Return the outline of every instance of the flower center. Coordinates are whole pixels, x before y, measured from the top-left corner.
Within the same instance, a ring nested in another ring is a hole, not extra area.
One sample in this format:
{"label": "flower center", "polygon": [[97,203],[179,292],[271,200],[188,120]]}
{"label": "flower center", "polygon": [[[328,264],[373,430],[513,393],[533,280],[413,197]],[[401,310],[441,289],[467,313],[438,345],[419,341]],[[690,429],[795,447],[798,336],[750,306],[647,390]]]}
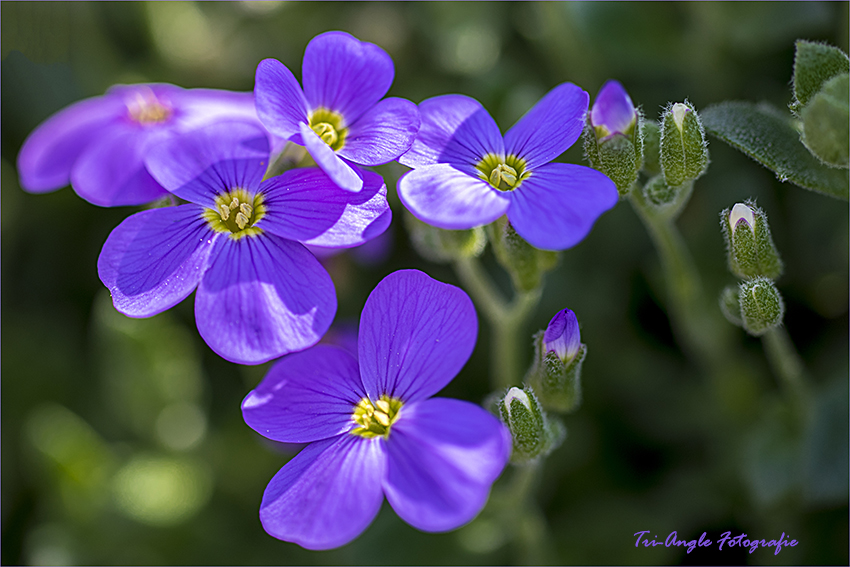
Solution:
{"label": "flower center", "polygon": [[343,127],[343,118],[341,114],[322,108],[317,108],[309,115],[309,124],[312,130],[327,144],[336,152],[343,147],[347,133],[347,129]]}
{"label": "flower center", "polygon": [[392,398],[384,394],[377,402],[373,402],[367,398],[363,398],[355,407],[352,417],[353,421],[359,426],[351,430],[351,433],[367,438],[372,438],[378,436],[388,437],[392,423],[396,420],[403,404],[400,399]]}
{"label": "flower center", "polygon": [[524,179],[528,178],[531,172],[525,169],[526,161],[513,155],[505,157],[499,156],[495,154],[487,154],[476,166],[480,174],[479,176],[486,181],[493,187],[501,191],[511,191],[517,189]]}
{"label": "flower center", "polygon": [[126,103],[130,119],[135,122],[143,125],[158,124],[166,121],[172,116],[172,109],[166,104],[159,100],[151,88],[143,88],[133,93],[133,98]]}
{"label": "flower center", "polygon": [[229,232],[234,239],[262,233],[262,229],[253,226],[265,215],[265,208],[262,194],[250,195],[245,189],[237,188],[216,197],[215,203],[216,209],[206,209],[204,213],[205,218],[211,227],[218,232]]}

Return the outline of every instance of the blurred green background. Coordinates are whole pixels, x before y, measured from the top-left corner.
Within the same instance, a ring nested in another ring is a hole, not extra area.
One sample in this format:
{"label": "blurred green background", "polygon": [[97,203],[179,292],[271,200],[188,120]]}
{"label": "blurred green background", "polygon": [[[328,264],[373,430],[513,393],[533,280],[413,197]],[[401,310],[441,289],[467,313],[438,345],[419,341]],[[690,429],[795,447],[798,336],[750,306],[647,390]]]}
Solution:
{"label": "blurred green background", "polygon": [[[37,197],[19,188],[14,160],[25,137],[46,117],[76,100],[101,94],[112,84],[147,81],[251,91],[257,62],[276,57],[298,76],[306,43],[318,33],[338,29],[382,46],[395,61],[396,75],[390,94],[418,101],[455,91],[481,100],[504,131],[554,85],[571,80],[594,96],[606,79],[618,78],[650,119],[669,101],[689,100],[699,109],[727,99],[763,101],[787,107],[796,38],[825,41],[848,51],[848,3],[502,3],[100,2],[48,3],[2,2],[2,564],[512,564],[529,560],[487,516],[451,534],[423,534],[401,522],[386,503],[376,521],[358,540],[338,550],[312,553],[264,534],[257,516],[264,485],[293,453],[261,438],[243,423],[239,403],[269,367],[239,367],[215,356],[196,334],[191,300],[147,321],[118,315],[96,273],[96,258],[110,230],[135,209],[98,209],[66,189]],[[848,564],[848,205],[786,183],[718,140],[710,140],[711,165],[677,223],[699,267],[709,304],[734,279],[726,270],[718,211],[751,196],[766,210],[787,270],[777,284],[787,303],[785,323],[807,366],[816,402],[815,418],[796,443],[782,433],[783,391],[768,366],[760,342],[729,324],[728,330],[746,365],[733,375],[714,379],[683,354],[668,320],[659,262],[646,232],[627,201],[602,217],[586,241],[562,254],[560,266],[547,276],[544,298],[526,331],[529,337],[564,306],[577,312],[589,353],[584,368],[584,405],[565,419],[569,438],[547,461],[536,497],[552,533],[552,564]],[[410,247],[394,186],[403,166],[382,166],[395,216],[386,257],[370,263],[352,252],[325,261],[338,290],[338,321],[355,321],[370,290],[392,270],[416,267],[443,281],[458,283],[450,267],[423,261]],[[769,550],[635,548],[633,534],[644,529],[663,539],[673,530],[686,539],[728,531],[774,540],[782,531],[800,542],[776,556]],[[480,402],[488,393],[488,329],[482,319],[477,351],[444,395]],[[487,250],[483,259],[507,291],[510,282]],[[560,159],[583,164],[579,143]]]}

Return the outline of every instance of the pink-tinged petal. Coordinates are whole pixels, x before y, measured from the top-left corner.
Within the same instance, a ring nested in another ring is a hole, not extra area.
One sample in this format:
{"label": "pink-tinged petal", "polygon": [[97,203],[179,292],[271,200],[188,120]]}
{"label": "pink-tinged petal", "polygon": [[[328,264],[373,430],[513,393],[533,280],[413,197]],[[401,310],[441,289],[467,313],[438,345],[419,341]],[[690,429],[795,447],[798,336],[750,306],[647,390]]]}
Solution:
{"label": "pink-tinged petal", "polygon": [[222,249],[199,284],[195,307],[196,320],[201,337],[218,354],[229,361],[242,364],[258,364],[315,345],[332,322],[337,306],[333,283],[324,268],[302,245],[267,233],[235,239],[222,237]]}
{"label": "pink-tinged petal", "polygon": [[269,145],[266,133],[258,123],[225,121],[210,124],[187,133],[169,138],[149,150],[145,159],[145,166],[155,180],[172,193],[183,199],[214,209],[216,197],[237,187],[253,192],[257,190],[268,166],[269,156]]}
{"label": "pink-tinged petal", "polygon": [[504,142],[500,131],[494,120],[478,101],[463,95],[443,95],[424,100],[419,106],[420,118],[420,129],[410,150],[399,158],[399,162],[409,167],[415,168],[438,163],[448,163],[472,175],[478,175],[474,167],[487,154],[504,155]]}
{"label": "pink-tinged petal", "polygon": [[574,144],[583,130],[585,118],[589,102],[589,95],[584,91],[572,83],[564,83],[552,89],[505,134],[505,150],[508,155],[515,155],[525,160],[530,168],[538,167],[553,160]]}
{"label": "pink-tinged petal", "polygon": [[394,76],[394,68],[392,60],[386,52],[376,45],[358,40],[349,34],[342,32],[327,32],[313,38],[305,49],[302,73],[304,92],[311,109],[323,108],[342,114],[345,125],[353,124],[385,95],[391,86]]}
{"label": "pink-tinged petal", "polygon": [[116,310],[132,317],[149,317],[172,307],[187,297],[197,286],[208,266],[218,235],[211,230],[202,216],[202,209],[194,204],[175,207],[158,208],[131,215],[112,231],[102,249],[97,266],[100,279],[110,291]]}
{"label": "pink-tinged petal", "polygon": [[154,126],[146,127],[126,123],[115,123],[101,132],[97,140],[93,140],[75,162],[71,172],[71,180],[74,190],[84,199],[96,205],[108,207],[146,204],[169,194],[149,173],[144,166],[144,158],[149,148],[167,139],[171,134],[167,129]]}
{"label": "pink-tinged petal", "polygon": [[480,178],[471,176],[448,164],[436,164],[422,167],[406,173],[398,182],[398,194],[403,204],[420,220],[436,227],[453,230],[468,229],[490,223],[504,214],[510,205],[510,196],[495,189],[488,183]]}
{"label": "pink-tinged petal", "polygon": [[259,63],[256,71],[254,95],[257,113],[264,126],[271,132],[285,139],[299,133],[299,124],[306,124],[308,120],[308,108],[306,100],[300,86],[289,69],[277,60],[273,59],[265,59]]}
{"label": "pink-tinged petal", "polygon": [[304,145],[318,166],[342,189],[353,192],[360,192],[364,183],[351,166],[338,156],[331,147],[327,144],[306,124],[300,124],[300,131]]}
{"label": "pink-tinged petal", "polygon": [[40,193],[56,190],[69,184],[72,166],[92,141],[96,140],[105,126],[120,119],[126,110],[121,100],[115,97],[104,96],[92,98],[77,102],[51,116],[34,130],[24,142],[18,155],[17,164],[21,187],[29,192]]}
{"label": "pink-tinged petal", "polygon": [[352,418],[355,407],[365,395],[360,378],[357,360],[342,348],[326,345],[317,345],[305,351],[288,355],[276,363],[257,387],[242,402],[243,419],[250,427],[265,437],[279,442],[300,443],[321,440],[348,432],[356,425]]}
{"label": "pink-tinged petal", "polygon": [[408,100],[397,98],[387,98],[378,103],[351,125],[343,147],[337,152],[340,156],[355,163],[367,166],[381,165],[397,159],[411,147],[419,128],[419,118],[417,106]]}
{"label": "pink-tinged petal", "polygon": [[358,340],[361,377],[370,399],[376,400],[385,394],[410,402],[432,396],[452,380],[469,358],[475,345],[477,334],[477,318],[472,302],[462,289],[436,281],[418,270],[401,270],[390,274],[379,283],[369,296],[362,312]]}
{"label": "pink-tinged petal", "polygon": [[472,520],[485,505],[492,483],[498,478],[508,461],[511,449],[511,439],[508,431],[498,420],[482,408],[471,403],[454,399],[434,398],[403,406],[397,420],[393,425],[386,444],[387,458],[387,475],[383,485],[388,501],[399,516],[408,523],[422,531],[437,532],[455,529]]}
{"label": "pink-tinged petal", "polygon": [[265,491],[260,508],[260,520],[266,532],[278,539],[295,543],[307,549],[324,550],[345,545],[363,532],[377,515],[383,501],[381,482],[386,472],[386,455],[379,438],[369,439],[347,434],[312,443],[292,459],[273,477]]}
{"label": "pink-tinged petal", "polygon": [[265,197],[266,214],[256,225],[261,228],[284,238],[322,247],[345,248],[361,245],[384,232],[390,224],[391,212],[386,199],[386,187],[381,176],[367,171],[357,170],[364,181],[363,189],[358,193],[342,190],[319,168],[299,168],[266,180],[261,189]]}
{"label": "pink-tinged petal", "polygon": [[508,218],[515,229],[524,239],[537,248],[551,250],[560,250],[572,247],[584,239],[599,216],[617,203],[618,195],[615,185],[607,176],[591,168],[570,164],[551,163],[537,169],[511,193],[512,200],[508,213]]}

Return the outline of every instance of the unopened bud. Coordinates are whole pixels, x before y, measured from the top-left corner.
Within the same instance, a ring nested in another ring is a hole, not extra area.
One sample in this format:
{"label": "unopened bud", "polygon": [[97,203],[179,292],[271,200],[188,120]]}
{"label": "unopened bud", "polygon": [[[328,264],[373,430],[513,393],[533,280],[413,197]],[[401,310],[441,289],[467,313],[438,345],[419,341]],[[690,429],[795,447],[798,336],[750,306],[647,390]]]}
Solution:
{"label": "unopened bud", "polygon": [[433,262],[452,262],[461,258],[479,256],[486,246],[487,240],[486,235],[482,227],[465,230],[446,230],[431,226],[417,219],[411,213],[405,213],[405,222],[412,245],[419,255]]}
{"label": "unopened bud", "polygon": [[515,230],[506,217],[502,217],[487,226],[487,233],[493,246],[493,250],[498,262],[511,276],[514,287],[519,291],[526,292],[536,289],[540,286],[544,274],[555,267],[558,257],[557,252],[537,249],[524,240]]}
{"label": "unopened bud", "polygon": [[678,186],[698,178],[706,170],[708,163],[708,153],[704,130],[695,109],[687,101],[683,103],[676,103],[667,108],[662,116],[660,148],[661,166],[667,184],[671,186]]}
{"label": "unopened bud", "polygon": [[656,122],[649,120],[642,121],[643,158],[643,171],[649,176],[661,175],[660,152],[660,138],[661,136],[659,127]]}
{"label": "unopened bud", "polygon": [[752,335],[757,336],[761,335],[770,329],[781,324],[784,313],[784,304],[780,294],[770,279],[762,277],[744,281],[740,284],[739,293],[741,316],[745,330]]}
{"label": "unopened bud", "polygon": [[564,436],[563,425],[556,421],[550,422],[530,387],[523,388],[511,387],[499,403],[499,411],[501,419],[511,432],[513,441],[513,449],[511,459],[515,464],[520,464],[532,462],[542,456],[546,455],[559,445]]}
{"label": "unopened bud", "polygon": [[578,323],[574,313],[567,308],[555,315],[546,330],[537,333],[533,338],[535,351],[534,360],[525,377],[525,381],[535,389],[543,406],[547,409],[560,412],[569,412],[575,410],[581,402],[581,369],[588,348],[580,342],[580,333]]}
{"label": "unopened bud", "polygon": [[726,319],[731,323],[742,328],[743,324],[741,317],[741,313],[739,297],[740,292],[739,287],[733,286],[727,286],[721,293],[719,300],[720,309]]}
{"label": "unopened bud", "polygon": [[543,347],[547,352],[554,352],[559,359],[565,363],[569,363],[576,356],[579,351],[581,346],[579,325],[575,313],[569,309],[563,309],[556,314],[550,322],[544,334],[543,343]]}
{"label": "unopened bud", "polygon": [[772,239],[765,213],[752,202],[735,204],[732,208],[721,211],[721,225],[726,243],[729,268],[732,273],[740,277],[747,278],[762,276],[772,279],[778,278],[782,271],[782,263]]}

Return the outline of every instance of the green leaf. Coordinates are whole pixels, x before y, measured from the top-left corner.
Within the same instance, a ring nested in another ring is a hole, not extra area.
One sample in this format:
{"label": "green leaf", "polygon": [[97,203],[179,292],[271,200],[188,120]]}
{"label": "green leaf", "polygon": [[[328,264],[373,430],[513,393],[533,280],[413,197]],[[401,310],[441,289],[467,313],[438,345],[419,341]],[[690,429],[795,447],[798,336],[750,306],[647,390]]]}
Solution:
{"label": "green leaf", "polygon": [[795,101],[791,106],[792,111],[796,113],[812,99],[821,89],[824,83],[836,75],[850,72],[850,61],[845,53],[839,49],[828,45],[802,40],[796,42],[796,49],[793,78]]}
{"label": "green leaf", "polygon": [[758,105],[747,102],[724,102],[707,108],[700,113],[706,131],[738,149],[776,173],[780,181],[790,181],[798,186],[847,201],[850,196],[850,181],[847,170],[830,168],[823,165],[800,143],[799,134],[777,109],[765,104]]}
{"label": "green leaf", "polygon": [[832,78],[823,87],[800,112],[803,128],[802,141],[811,152],[827,166],[847,168],[850,154],[850,107],[850,75],[845,73]]}

